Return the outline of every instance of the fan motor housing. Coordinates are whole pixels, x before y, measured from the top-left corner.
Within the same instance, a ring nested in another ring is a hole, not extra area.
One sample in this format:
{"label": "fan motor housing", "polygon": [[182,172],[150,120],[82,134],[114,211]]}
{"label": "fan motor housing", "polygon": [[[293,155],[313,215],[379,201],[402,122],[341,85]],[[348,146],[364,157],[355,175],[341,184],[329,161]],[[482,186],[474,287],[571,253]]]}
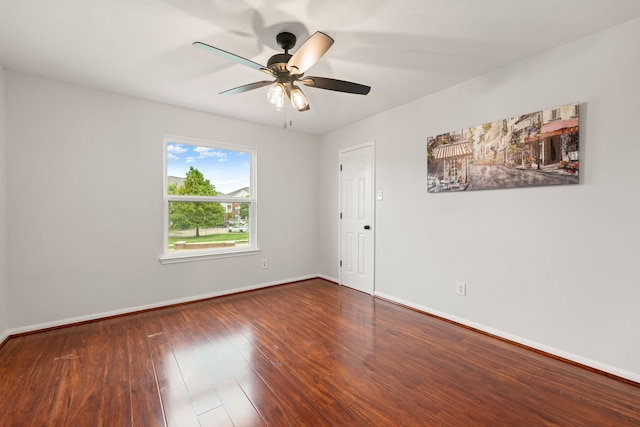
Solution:
{"label": "fan motor housing", "polygon": [[288,62],[292,55],[287,53],[280,54],[276,54],[270,57],[267,63],[267,68],[268,68],[276,72],[287,72],[286,66]]}

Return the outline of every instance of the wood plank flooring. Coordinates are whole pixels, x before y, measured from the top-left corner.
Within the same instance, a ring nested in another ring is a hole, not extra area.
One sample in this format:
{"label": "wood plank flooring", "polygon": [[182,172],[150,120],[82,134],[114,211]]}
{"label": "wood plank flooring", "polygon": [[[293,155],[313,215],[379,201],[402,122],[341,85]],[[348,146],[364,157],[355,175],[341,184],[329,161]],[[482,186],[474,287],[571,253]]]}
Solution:
{"label": "wood plank flooring", "polygon": [[320,279],[301,282],[13,338],[0,349],[0,426],[435,426],[530,426],[549,425],[572,426],[640,426],[640,388],[548,357]]}

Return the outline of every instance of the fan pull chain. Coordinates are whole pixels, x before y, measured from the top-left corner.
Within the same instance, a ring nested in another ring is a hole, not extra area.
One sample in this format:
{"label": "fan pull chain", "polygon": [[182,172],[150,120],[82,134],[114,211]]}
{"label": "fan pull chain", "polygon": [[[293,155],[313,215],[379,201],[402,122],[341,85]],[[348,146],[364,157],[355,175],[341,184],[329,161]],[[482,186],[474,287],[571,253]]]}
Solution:
{"label": "fan pull chain", "polygon": [[[290,118],[288,118],[290,109],[289,105],[285,105],[285,107],[283,110],[283,127],[285,130],[292,126],[292,119]],[[289,122],[287,125],[287,121]]]}

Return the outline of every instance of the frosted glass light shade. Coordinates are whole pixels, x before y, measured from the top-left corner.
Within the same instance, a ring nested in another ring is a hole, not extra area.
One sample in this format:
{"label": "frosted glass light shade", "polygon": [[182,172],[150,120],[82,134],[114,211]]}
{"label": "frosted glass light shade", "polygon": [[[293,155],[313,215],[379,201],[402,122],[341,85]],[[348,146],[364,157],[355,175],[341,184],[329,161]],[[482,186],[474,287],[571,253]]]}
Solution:
{"label": "frosted glass light shade", "polygon": [[309,105],[306,97],[300,88],[293,86],[290,92],[290,96],[291,102],[294,108],[299,111],[304,111],[309,109]]}

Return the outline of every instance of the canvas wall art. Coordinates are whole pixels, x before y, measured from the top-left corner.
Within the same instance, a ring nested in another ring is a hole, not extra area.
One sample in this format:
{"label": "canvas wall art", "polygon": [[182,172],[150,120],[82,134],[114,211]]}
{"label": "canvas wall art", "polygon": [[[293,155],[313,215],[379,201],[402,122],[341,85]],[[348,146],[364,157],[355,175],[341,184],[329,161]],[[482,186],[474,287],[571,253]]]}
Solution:
{"label": "canvas wall art", "polygon": [[431,193],[496,189],[523,187],[578,184],[580,171],[579,156],[579,103],[573,103],[558,107],[517,116],[427,138],[427,190]]}

